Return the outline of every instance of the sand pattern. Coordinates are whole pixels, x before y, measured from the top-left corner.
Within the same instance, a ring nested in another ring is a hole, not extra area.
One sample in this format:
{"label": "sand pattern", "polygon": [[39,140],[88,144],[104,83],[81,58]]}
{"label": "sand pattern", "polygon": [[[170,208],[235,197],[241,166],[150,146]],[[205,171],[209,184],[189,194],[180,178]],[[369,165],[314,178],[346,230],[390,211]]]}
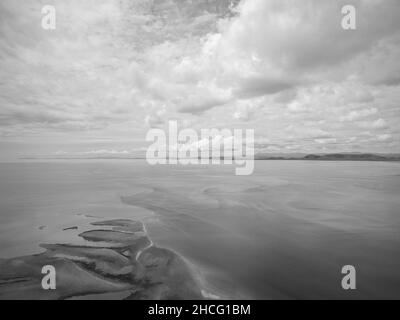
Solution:
{"label": "sand pattern", "polygon": [[[101,228],[83,232],[79,236],[85,240],[87,245],[81,246],[66,244],[41,244],[45,252],[35,255],[0,260],[0,299],[174,299],[201,299],[202,295],[199,283],[194,274],[185,261],[173,251],[155,246],[150,239],[142,222],[124,219],[93,222],[92,226]],[[41,283],[44,276],[41,272],[44,265],[53,265],[56,270],[56,290],[43,290]]]}

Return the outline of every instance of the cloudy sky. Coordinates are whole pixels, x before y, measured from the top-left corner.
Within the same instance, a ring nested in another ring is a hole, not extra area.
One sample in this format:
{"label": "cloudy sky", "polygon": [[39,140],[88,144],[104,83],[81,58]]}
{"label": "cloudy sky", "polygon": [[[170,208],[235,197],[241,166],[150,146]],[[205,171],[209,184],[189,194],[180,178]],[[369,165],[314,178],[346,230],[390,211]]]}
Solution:
{"label": "cloudy sky", "polygon": [[[164,128],[168,120],[178,120],[180,128],[251,128],[255,130],[258,151],[274,153],[289,152],[337,152],[341,151],[400,152],[400,0],[245,0],[239,1],[223,0],[1,0],[0,8],[0,158],[4,160],[32,155],[115,154],[130,155],[147,147],[145,136],[150,127]],[[352,3],[357,9],[357,30],[348,31],[341,28],[341,6]],[[57,15],[56,31],[43,30],[41,26],[41,9],[45,4],[54,5]]]}

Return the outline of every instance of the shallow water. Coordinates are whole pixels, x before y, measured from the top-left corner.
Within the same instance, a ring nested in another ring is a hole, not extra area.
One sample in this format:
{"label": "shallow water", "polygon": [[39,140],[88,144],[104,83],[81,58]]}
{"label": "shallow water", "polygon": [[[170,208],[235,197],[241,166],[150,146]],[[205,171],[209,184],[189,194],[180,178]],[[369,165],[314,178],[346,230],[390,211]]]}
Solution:
{"label": "shallow water", "polygon": [[[4,258],[40,252],[39,243],[83,243],[77,235],[90,228],[90,223],[99,219],[121,218],[142,219],[151,238],[158,245],[172,249],[182,255],[203,278],[206,291],[221,297],[244,298],[400,298],[400,164],[379,162],[257,161],[253,176],[234,176],[234,166],[162,166],[150,167],[142,160],[123,160],[97,161],[57,161],[45,163],[20,163],[0,164],[0,257]],[[355,265],[357,272],[357,291],[344,291],[341,287],[341,267],[348,264]],[[77,230],[62,230],[77,226]]]}

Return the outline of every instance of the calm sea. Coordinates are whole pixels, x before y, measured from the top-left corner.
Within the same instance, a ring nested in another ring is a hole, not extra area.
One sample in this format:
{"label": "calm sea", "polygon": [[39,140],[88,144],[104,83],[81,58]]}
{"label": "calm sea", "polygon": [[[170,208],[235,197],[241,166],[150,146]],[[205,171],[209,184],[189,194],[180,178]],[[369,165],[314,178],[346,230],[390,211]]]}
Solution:
{"label": "calm sea", "polygon": [[[113,218],[127,218],[143,220],[154,243],[171,249],[182,255],[204,281],[204,285],[217,296],[237,298],[400,298],[400,163],[369,162],[257,161],[253,176],[234,176],[234,166],[175,166],[171,165],[151,167],[141,160],[72,160],[67,161],[12,163],[0,163],[0,257],[5,258],[41,252],[39,243],[81,243],[78,233],[90,228],[90,222]],[[352,265],[356,267],[357,290],[345,292],[341,287],[341,270],[344,265]],[[77,230],[62,230],[77,226]]]}

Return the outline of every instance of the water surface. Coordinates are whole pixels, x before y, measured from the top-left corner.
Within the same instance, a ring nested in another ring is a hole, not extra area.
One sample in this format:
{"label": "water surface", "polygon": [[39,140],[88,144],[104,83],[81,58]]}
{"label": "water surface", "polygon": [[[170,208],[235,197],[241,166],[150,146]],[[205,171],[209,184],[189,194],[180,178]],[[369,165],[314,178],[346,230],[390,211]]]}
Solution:
{"label": "water surface", "polygon": [[[143,220],[151,238],[157,245],[171,249],[181,255],[199,274],[204,281],[204,285],[212,297],[273,299],[280,298],[400,298],[400,163],[378,162],[257,161],[253,176],[234,176],[234,166],[161,166],[151,167],[141,160],[97,161],[58,161],[43,163],[0,163],[0,258],[6,258],[40,252],[39,243],[80,243],[78,234],[89,228],[91,222],[101,219],[129,218]],[[357,271],[357,291],[344,291],[341,287],[341,267],[349,264],[355,266]],[[79,229],[62,230],[74,226]]]}

